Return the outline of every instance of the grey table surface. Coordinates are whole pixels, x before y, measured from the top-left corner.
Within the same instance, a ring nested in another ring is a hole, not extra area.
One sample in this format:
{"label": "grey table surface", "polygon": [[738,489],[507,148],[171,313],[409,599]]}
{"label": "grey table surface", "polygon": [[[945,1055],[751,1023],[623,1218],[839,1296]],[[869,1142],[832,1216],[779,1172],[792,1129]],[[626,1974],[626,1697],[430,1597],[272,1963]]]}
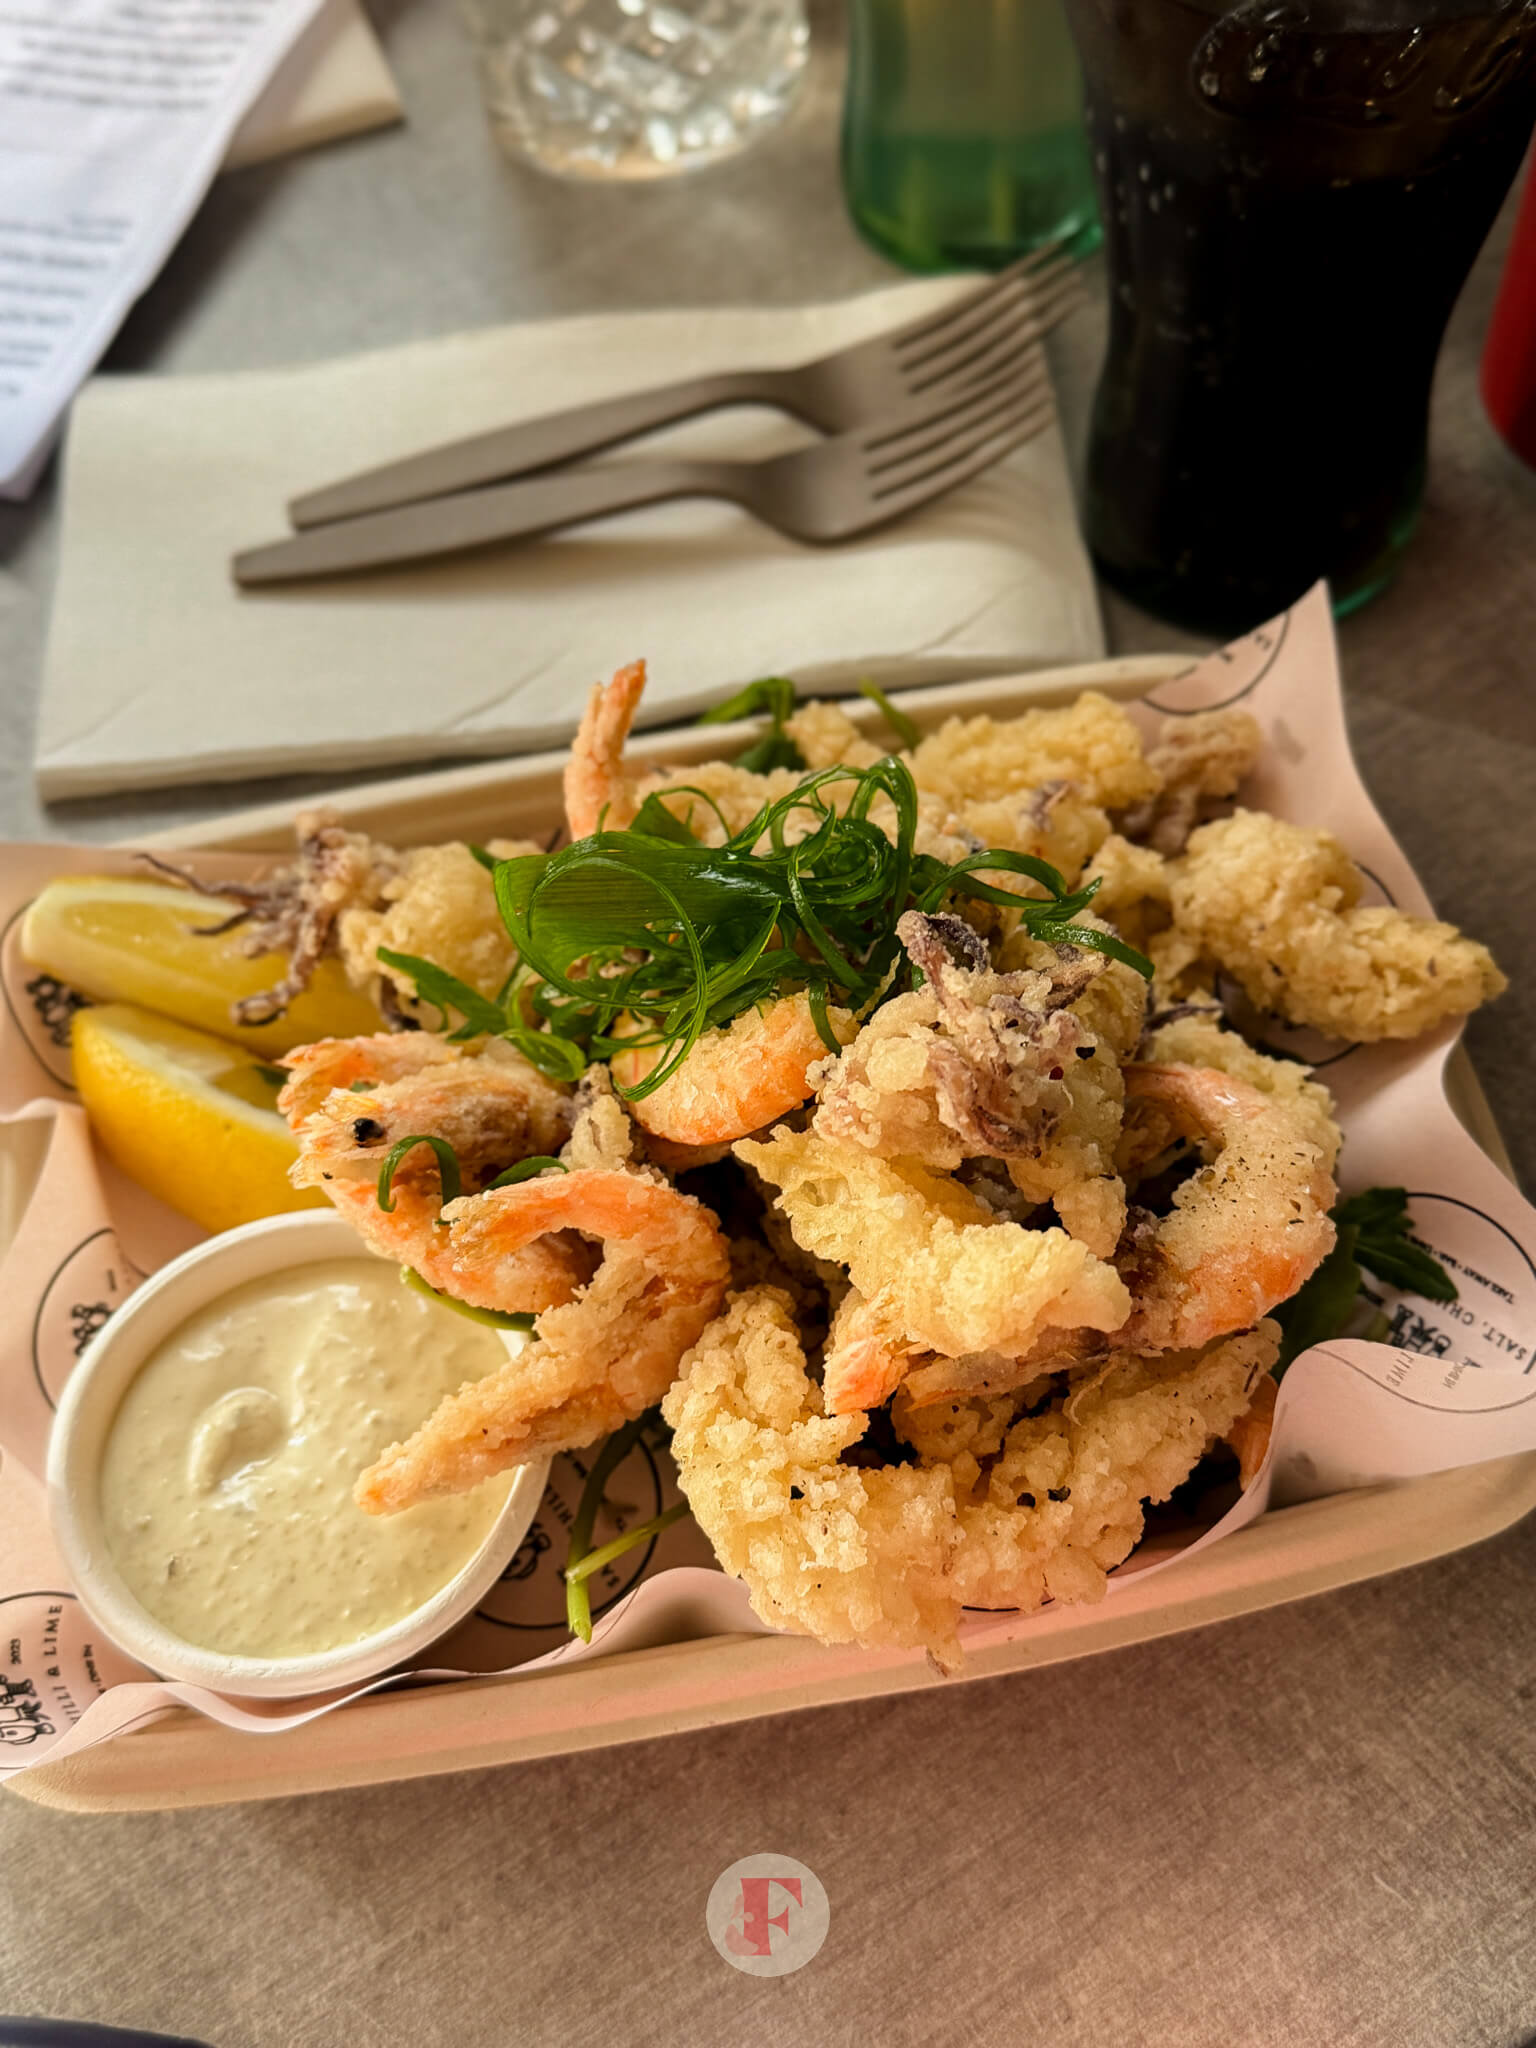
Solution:
{"label": "grey table surface", "polygon": [[[1425,1568],[1189,1636],[1022,1676],[494,1772],[237,1809],[92,1820],[0,1800],[0,2007],[196,2034],[221,2048],[307,2048],[307,2044],[913,2042],[1491,2048],[1536,2039],[1536,1656],[1530,1622],[1536,1518],[1501,1538]],[[554,185],[500,161],[481,122],[468,53],[441,0],[369,0],[410,111],[408,127],[223,179],[112,350],[109,371],[160,374],[307,359],[493,321],[614,307],[835,296],[891,276],[846,226],[835,184],[840,18],[821,10],[811,86],[784,129],[748,157],[692,180],[618,192]],[[1527,1186],[1536,1181],[1536,827],[1536,480],[1501,449],[1478,409],[1475,363],[1511,221],[1505,210],[1451,324],[1435,400],[1431,480],[1421,531],[1399,586],[1341,629],[1352,728],[1368,782],[1443,909],[1496,944],[1514,985],[1468,1039]],[[282,792],[283,785],[40,811],[30,779],[32,721],[51,581],[55,523],[51,481],[28,507],[0,507],[0,822],[12,835],[102,838]],[[832,1902],[831,1935],[814,1964],[777,1982],[738,1976],[707,1945],[702,1902],[722,1867],[760,1848],[796,1856],[820,1874]],[[1069,438],[1080,438],[1103,330],[1098,310],[1080,315],[1053,351]],[[1194,644],[1119,605],[1107,607],[1112,644],[1125,651]]]}

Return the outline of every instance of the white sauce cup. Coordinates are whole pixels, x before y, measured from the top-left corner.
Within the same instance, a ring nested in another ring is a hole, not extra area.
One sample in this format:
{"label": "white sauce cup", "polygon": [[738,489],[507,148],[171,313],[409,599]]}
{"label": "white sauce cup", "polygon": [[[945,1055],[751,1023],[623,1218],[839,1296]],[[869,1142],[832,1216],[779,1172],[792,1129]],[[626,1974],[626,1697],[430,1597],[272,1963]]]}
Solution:
{"label": "white sauce cup", "polygon": [[138,1371],[187,1318],[245,1283],[302,1266],[366,1254],[351,1226],[333,1212],[307,1211],[267,1219],[217,1236],[167,1265],[143,1284],[92,1340],[68,1379],[52,1428],[47,1469],[50,1514],[62,1558],[84,1607],[113,1642],[157,1674],[238,1696],[287,1699],[359,1683],[412,1659],[468,1615],[506,1568],[535,1517],[546,1484],[548,1461],[520,1469],[500,1513],[480,1547],[451,1579],[408,1615],[384,1629],[334,1650],[271,1660],[222,1653],[189,1643],[150,1614],[127,1587],[108,1550],[100,1512],[99,1475],[106,1441],[121,1400]]}

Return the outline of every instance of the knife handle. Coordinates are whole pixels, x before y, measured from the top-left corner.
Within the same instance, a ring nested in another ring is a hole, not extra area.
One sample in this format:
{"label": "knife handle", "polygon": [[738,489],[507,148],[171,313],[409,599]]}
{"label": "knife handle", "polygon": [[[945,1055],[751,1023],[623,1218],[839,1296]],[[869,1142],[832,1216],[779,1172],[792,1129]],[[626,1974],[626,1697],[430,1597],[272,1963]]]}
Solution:
{"label": "knife handle", "polygon": [[231,567],[234,580],[243,587],[309,579],[449,554],[493,542],[531,536],[612,513],[680,497],[707,496],[738,499],[747,465],[727,462],[667,461],[564,471],[416,503],[332,523],[234,556]]}
{"label": "knife handle", "polygon": [[299,530],[510,479],[593,453],[652,430],[729,405],[751,403],[785,405],[787,380],[772,371],[723,374],[693,379],[568,410],[462,439],[358,474],[292,499],[287,509],[292,525]]}

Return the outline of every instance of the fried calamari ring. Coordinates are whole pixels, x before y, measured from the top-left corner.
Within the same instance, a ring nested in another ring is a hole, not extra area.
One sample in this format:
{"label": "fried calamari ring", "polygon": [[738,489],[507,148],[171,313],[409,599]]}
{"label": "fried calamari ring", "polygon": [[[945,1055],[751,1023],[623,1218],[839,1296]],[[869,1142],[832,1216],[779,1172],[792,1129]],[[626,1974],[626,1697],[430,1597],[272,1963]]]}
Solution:
{"label": "fried calamari ring", "polygon": [[1327,831],[1310,830],[1262,813],[1240,810],[1193,833],[1184,858],[1169,869],[1170,902],[1175,929],[1234,976],[1255,1005],[1334,1037],[1366,1042],[1416,1037],[1502,993],[1508,984],[1486,948],[1445,923],[1386,907],[1358,907],[1364,878],[1341,844]]}
{"label": "fried calamari ring", "polygon": [[863,1647],[923,1647],[944,1670],[960,1664],[959,1621],[966,1605],[1031,1610],[1048,1598],[1075,1603],[1102,1598],[1108,1572],[1125,1559],[1142,1533],[1144,1502],[1162,1500],[1187,1476],[1209,1441],[1225,1434],[1250,1407],[1255,1386],[1276,1355],[1277,1333],[1271,1324],[1199,1354],[1115,1361],[1093,1387],[1026,1417],[1012,1400],[970,1403],[901,1420],[918,1462],[864,1466],[842,1462],[866,1434],[867,1416],[828,1417],[807,1367],[788,1298],[770,1287],[735,1295],[689,1356],[663,1404],[683,1491],[725,1570],[745,1581],[755,1611],[772,1626]]}
{"label": "fried calamari ring", "polygon": [[885,1160],[857,1146],[780,1128],[769,1141],[741,1140],[734,1154],[778,1190],[777,1205],[802,1249],[842,1267],[888,1328],[915,1346],[951,1356],[994,1351],[1020,1356],[1049,1328],[1117,1329],[1131,1310],[1131,1298],[1117,1272],[1059,1227],[1035,1231],[1002,1219],[957,1181],[908,1160]]}

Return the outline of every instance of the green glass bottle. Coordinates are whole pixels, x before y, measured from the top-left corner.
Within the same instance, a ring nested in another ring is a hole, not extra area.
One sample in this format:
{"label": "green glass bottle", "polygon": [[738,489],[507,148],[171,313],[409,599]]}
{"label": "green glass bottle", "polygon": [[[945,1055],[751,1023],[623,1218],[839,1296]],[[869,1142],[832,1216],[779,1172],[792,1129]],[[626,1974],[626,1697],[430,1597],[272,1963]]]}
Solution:
{"label": "green glass bottle", "polygon": [[1101,238],[1084,124],[1078,63],[1059,0],[849,0],[850,48],[843,134],[843,185],[854,222],[866,239],[906,268],[927,271],[958,267],[997,268],[1059,236],[1076,256],[1090,252]]}

